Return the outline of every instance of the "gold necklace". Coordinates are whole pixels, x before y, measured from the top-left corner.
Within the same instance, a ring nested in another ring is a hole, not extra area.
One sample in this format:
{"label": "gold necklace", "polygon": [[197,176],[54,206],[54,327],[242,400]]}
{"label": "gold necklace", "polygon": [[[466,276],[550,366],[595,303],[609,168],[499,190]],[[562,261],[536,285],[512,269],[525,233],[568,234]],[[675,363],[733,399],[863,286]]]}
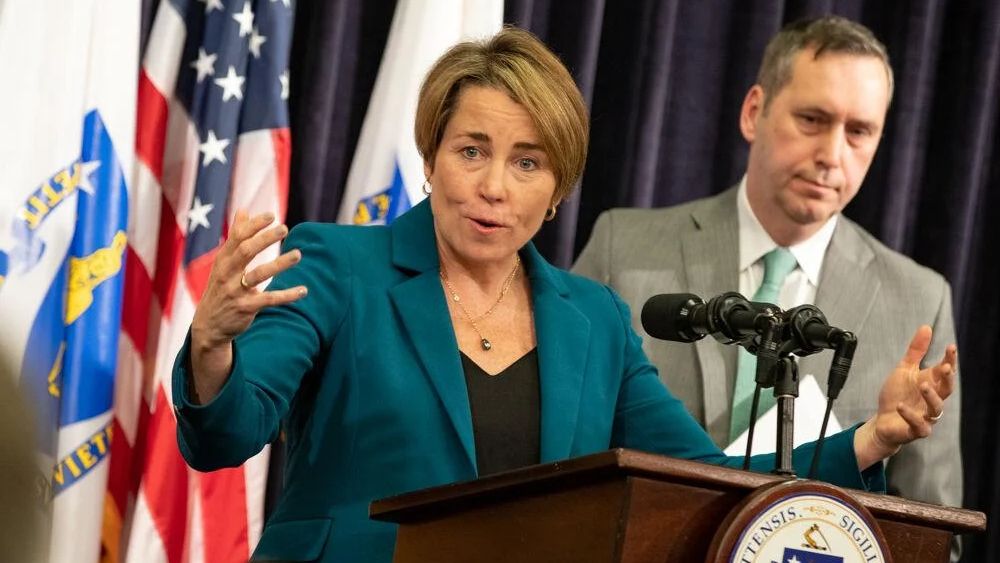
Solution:
{"label": "gold necklace", "polygon": [[482,349],[486,351],[492,350],[492,343],[484,336],[477,323],[492,314],[504,298],[511,286],[519,269],[520,261],[519,255],[515,255],[515,265],[503,284],[498,298],[488,310],[482,314],[474,318],[464,306],[457,292],[448,279],[445,267],[442,263],[440,270],[440,276],[451,294],[452,299],[456,304],[470,323],[472,327],[479,337]]}

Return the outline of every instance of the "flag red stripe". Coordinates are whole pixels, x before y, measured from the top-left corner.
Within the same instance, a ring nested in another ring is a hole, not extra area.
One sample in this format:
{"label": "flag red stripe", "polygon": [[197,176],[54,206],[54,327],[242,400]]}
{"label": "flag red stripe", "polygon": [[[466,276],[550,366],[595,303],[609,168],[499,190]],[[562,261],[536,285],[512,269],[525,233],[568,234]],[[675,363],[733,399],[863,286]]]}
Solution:
{"label": "flag red stripe", "polygon": [[164,151],[166,135],[168,111],[168,105],[167,101],[150,80],[146,73],[143,69],[139,76],[137,121],[136,132],[136,157],[147,165],[157,180],[162,182]]}
{"label": "flag red stripe", "polygon": [[244,468],[240,467],[199,474],[204,537],[212,540],[205,542],[204,560],[222,563],[242,563],[248,560],[247,512]]}
{"label": "flag red stripe", "polygon": [[275,161],[276,169],[275,173],[276,179],[276,195],[279,212],[278,216],[283,222],[287,215],[287,206],[289,187],[291,150],[291,137],[289,128],[272,129],[272,141],[274,145]]}
{"label": "flag red stripe", "polygon": [[159,444],[176,444],[176,422],[169,402],[162,387],[157,385],[155,411],[149,423],[148,431],[150,442],[153,446],[148,449],[143,465],[143,490],[157,530],[164,545],[169,563],[182,563],[187,533],[188,501],[188,468],[177,447],[155,447]]}
{"label": "flag red stripe", "polygon": [[177,224],[173,209],[165,197],[162,199],[156,270],[153,285],[154,292],[158,299],[164,316],[169,318],[170,314],[176,279],[180,270],[184,245],[184,234],[180,229]]}
{"label": "flag red stripe", "polygon": [[126,253],[126,264],[123,297],[123,304],[122,329],[132,342],[133,348],[141,354],[145,351],[148,337],[148,314],[153,291],[152,282],[142,262],[132,247],[128,245]]}

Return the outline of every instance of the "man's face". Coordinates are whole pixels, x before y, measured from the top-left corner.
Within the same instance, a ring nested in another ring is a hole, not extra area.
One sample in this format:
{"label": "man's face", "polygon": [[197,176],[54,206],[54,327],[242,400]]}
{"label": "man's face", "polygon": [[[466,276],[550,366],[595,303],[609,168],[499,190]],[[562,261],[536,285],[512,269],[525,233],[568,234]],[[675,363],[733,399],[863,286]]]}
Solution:
{"label": "man's face", "polygon": [[824,52],[817,60],[812,49],[801,51],[794,60],[791,80],[772,97],[765,111],[764,104],[765,94],[759,85],[753,87],[745,99],[741,114],[741,131],[751,145],[747,177],[748,196],[755,213],[767,229],[774,221],[793,228],[818,228],[847,205],[856,194],[869,168],[881,137],[889,99],[887,72],[881,60],[876,57]]}

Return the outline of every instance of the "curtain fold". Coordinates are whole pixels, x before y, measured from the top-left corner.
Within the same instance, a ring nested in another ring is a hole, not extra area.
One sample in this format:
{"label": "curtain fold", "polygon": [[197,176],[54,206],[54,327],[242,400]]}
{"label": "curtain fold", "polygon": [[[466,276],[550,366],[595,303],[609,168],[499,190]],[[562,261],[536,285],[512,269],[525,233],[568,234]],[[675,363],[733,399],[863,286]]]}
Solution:
{"label": "curtain fold", "polygon": [[[305,221],[335,221],[351,160],[377,73],[395,5],[395,0],[299,0],[296,4],[296,18],[290,75],[290,108],[293,142],[288,217],[289,224]],[[413,124],[400,124],[410,128]]]}

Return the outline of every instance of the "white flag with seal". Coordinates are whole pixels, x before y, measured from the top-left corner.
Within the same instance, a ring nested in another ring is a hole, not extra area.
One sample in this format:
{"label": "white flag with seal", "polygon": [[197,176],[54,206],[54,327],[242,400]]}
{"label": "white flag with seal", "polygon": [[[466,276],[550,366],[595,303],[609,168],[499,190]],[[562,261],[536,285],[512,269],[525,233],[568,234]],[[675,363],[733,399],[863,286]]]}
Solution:
{"label": "white flag with seal", "polygon": [[52,519],[48,562],[97,562],[101,554],[101,539],[112,428],[111,420],[121,309],[135,133],[135,111],[138,70],[140,3],[133,0],[10,0],[0,3],[0,113],[4,127],[0,141],[0,355],[19,379],[18,385],[32,403],[42,488]]}

